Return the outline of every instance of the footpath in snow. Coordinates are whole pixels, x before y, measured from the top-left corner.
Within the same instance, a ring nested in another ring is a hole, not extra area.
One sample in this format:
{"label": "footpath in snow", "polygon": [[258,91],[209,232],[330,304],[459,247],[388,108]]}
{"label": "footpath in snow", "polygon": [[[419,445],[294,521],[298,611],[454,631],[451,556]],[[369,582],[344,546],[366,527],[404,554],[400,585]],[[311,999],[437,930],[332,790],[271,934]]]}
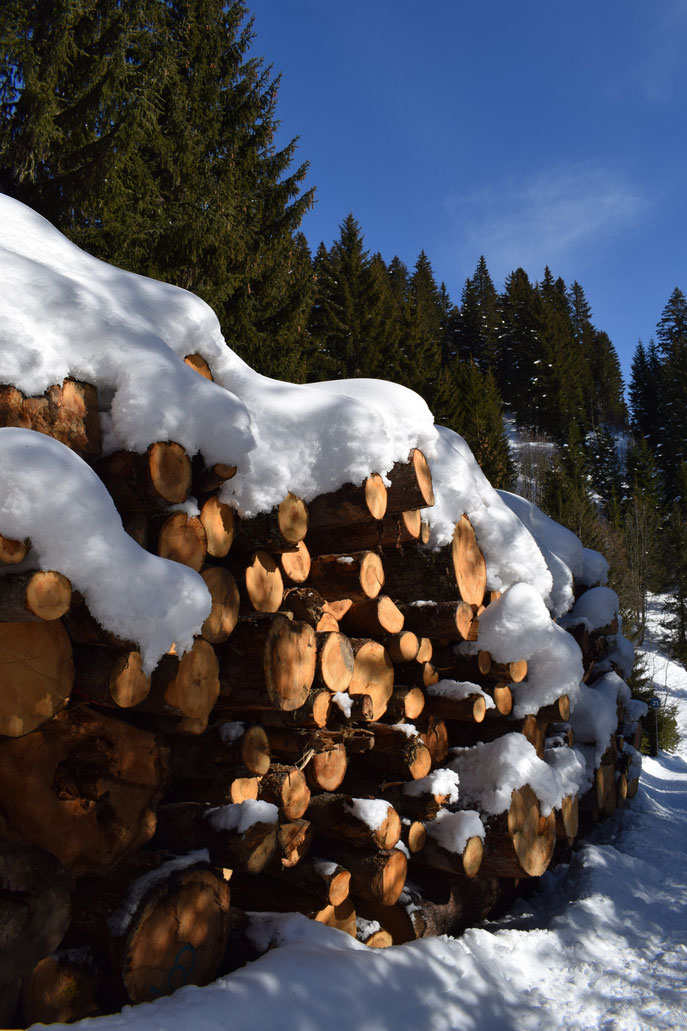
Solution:
{"label": "footpath in snow", "polygon": [[[272,1031],[494,1031],[547,1028],[565,1031],[637,1031],[687,1027],[687,740],[684,735],[676,754],[645,759],[639,790],[631,804],[596,829],[594,836],[575,853],[572,862],[546,874],[538,891],[499,921],[469,930],[460,938],[427,939],[379,951],[370,950],[343,933],[313,923],[298,915],[261,918],[255,933],[280,944],[257,961],[205,988],[187,987],[168,998],[74,1026],[95,1026],[98,1031],[125,1028],[129,1031],[253,1031],[257,1027]],[[678,705],[678,718],[683,734],[687,731],[687,671],[663,657],[651,641],[645,648],[652,661],[657,691],[664,685]]]}

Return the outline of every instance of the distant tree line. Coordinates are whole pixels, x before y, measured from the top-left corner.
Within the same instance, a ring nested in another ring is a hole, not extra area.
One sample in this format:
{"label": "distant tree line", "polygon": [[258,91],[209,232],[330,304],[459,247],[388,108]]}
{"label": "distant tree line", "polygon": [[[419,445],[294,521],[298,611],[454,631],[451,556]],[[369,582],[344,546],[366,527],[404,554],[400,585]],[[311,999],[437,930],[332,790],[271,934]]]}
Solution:
{"label": "distant tree line", "polygon": [[640,636],[644,627],[647,589],[667,589],[674,598],[671,629],[677,656],[687,662],[687,316],[685,296],[676,288],[660,318],[654,343],[638,345],[632,369],[629,423],[618,356],[606,333],[596,328],[581,284],[568,285],[546,268],[537,283],[518,267],[497,291],[483,256],[455,302],[437,279],[423,250],[411,267],[366,248],[362,229],[351,213],[342,221],[337,239],[311,253],[299,226],[315,195],[305,184],[308,165],[296,161],[297,138],[279,149],[275,143],[279,78],[251,51],[254,27],[244,0],[4,0],[0,6],[0,189],[32,206],[84,249],[115,265],[191,289],[215,308],[228,344],[261,373],[298,382],[372,375],[406,384],[424,396],[439,422],[462,433],[495,486],[522,486],[504,433],[503,408],[527,434],[545,441],[554,457],[530,494],[552,515],[613,557],[615,584]]}

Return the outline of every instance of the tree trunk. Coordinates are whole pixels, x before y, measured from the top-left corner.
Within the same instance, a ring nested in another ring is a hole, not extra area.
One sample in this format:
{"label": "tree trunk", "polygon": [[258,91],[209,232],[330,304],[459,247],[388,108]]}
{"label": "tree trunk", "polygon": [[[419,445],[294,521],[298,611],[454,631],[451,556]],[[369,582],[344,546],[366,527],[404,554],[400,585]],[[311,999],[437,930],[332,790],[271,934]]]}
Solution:
{"label": "tree trunk", "polygon": [[404,625],[404,617],[400,610],[387,595],[379,595],[378,597],[352,605],[342,620],[342,627],[347,633],[361,637],[374,637],[400,633]]}
{"label": "tree trunk", "polygon": [[75,665],[75,684],[74,693],[95,704],[113,708],[128,708],[138,705],[144,701],[150,690],[150,677],[144,673],[141,654],[136,650],[124,650],[113,648],[102,648],[82,645],[77,647],[74,657]]}
{"label": "tree trunk", "polygon": [[279,506],[268,513],[262,513],[249,519],[241,519],[238,523],[234,545],[238,550],[245,551],[265,550],[273,553],[294,550],[297,544],[305,538],[308,527],[308,508],[302,500],[290,492]]}
{"label": "tree trunk", "polygon": [[402,463],[398,461],[388,474],[390,485],[387,492],[387,513],[395,513],[407,510],[422,509],[433,506],[435,502],[430,467],[424,455],[418,448],[411,450],[408,460]]}
{"label": "tree trunk", "polygon": [[380,476],[374,472],[360,485],[345,484],[335,492],[320,495],[309,504],[309,532],[344,526],[345,527],[369,521],[382,519],[386,511],[387,490]]}
{"label": "tree trunk", "polygon": [[405,626],[420,636],[429,636],[433,638],[440,638],[450,641],[462,641],[468,639],[473,618],[473,608],[465,601],[449,601],[402,605],[401,610],[405,619]]}
{"label": "tree trunk", "polygon": [[324,793],[312,797],[306,817],[311,821],[316,834],[323,837],[347,841],[351,843],[382,850],[389,850],[395,847],[401,836],[401,824],[400,819],[394,808],[383,800],[355,799],[343,794]]}
{"label": "tree trunk", "polygon": [[551,860],[556,842],[556,818],[553,810],[546,818],[542,815],[538,799],[530,787],[526,785],[513,791],[511,803],[508,814],[503,814],[488,823],[481,872],[488,876],[513,878],[538,877],[545,872]]}

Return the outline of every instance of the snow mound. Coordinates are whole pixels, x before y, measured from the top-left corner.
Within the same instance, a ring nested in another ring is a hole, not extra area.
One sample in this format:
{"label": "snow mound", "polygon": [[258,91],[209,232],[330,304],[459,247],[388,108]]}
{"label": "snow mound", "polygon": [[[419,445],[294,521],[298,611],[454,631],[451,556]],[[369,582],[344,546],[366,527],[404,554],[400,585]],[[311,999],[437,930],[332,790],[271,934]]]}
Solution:
{"label": "snow mound", "polygon": [[618,616],[619,612],[619,600],[617,594],[609,588],[600,586],[588,590],[578,599],[573,608],[560,622],[560,626],[567,627],[582,626],[591,631],[609,627]]}
{"label": "snow mound", "polygon": [[147,553],[124,531],[120,517],[105,486],[89,466],[71,450],[49,437],[30,430],[0,427],[0,532],[14,540],[29,536],[33,548],[21,566],[6,567],[5,573],[24,568],[54,569],[68,577],[73,587],[82,593],[94,618],[116,636],[139,643],[145,669],[149,674],[174,642],[178,654],[190,648],[211,608],[211,598],[202,578],[188,567]]}
{"label": "snow mound", "polygon": [[468,810],[454,812],[444,809],[437,814],[435,819],[425,823],[428,838],[449,852],[459,855],[463,853],[470,838],[479,837],[483,842],[485,838],[485,830],[478,813],[474,811]]}

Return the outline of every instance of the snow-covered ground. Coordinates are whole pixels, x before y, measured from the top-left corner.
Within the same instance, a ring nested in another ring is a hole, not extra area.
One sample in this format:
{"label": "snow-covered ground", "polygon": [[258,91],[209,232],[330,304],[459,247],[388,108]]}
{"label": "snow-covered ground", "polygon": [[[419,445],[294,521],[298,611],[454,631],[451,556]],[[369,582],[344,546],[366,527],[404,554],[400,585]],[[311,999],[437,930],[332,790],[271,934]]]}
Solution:
{"label": "snow-covered ground", "polygon": [[[104,1031],[125,1028],[129,1031],[254,1031],[255,1026],[274,1031],[512,1031],[544,1028],[565,1031],[640,1031],[687,1027],[687,740],[684,736],[675,754],[645,759],[639,791],[630,805],[597,828],[569,863],[545,874],[538,891],[500,920],[467,931],[461,938],[436,937],[384,950],[371,950],[338,931],[315,924],[298,915],[261,918],[254,931],[278,944],[257,961],[205,988],[187,987],[170,997],[77,1025]],[[677,702],[681,729],[687,732],[687,671],[663,657],[655,644],[659,601],[654,604],[647,652],[653,662],[658,692],[665,684],[669,697]]]}

